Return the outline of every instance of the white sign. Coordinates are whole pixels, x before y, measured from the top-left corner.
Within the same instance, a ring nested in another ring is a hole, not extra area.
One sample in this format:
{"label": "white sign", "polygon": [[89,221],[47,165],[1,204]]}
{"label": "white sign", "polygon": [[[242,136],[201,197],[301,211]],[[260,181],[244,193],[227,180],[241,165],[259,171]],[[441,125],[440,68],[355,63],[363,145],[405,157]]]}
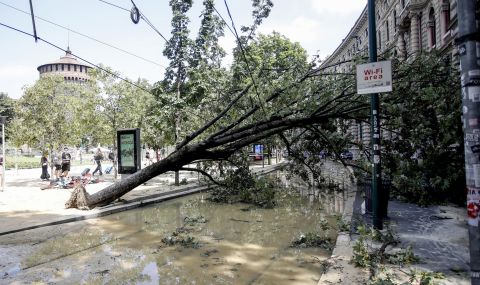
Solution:
{"label": "white sign", "polygon": [[366,94],[386,92],[392,92],[392,82],[391,61],[379,61],[381,62],[376,62],[359,65],[356,66],[357,82],[357,94]]}

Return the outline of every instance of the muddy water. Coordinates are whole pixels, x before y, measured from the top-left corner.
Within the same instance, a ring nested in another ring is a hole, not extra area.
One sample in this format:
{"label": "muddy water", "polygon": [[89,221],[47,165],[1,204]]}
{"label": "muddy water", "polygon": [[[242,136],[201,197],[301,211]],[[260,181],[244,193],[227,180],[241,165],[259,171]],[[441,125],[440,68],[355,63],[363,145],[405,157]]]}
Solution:
{"label": "muddy water", "polygon": [[[311,231],[321,233],[320,220],[325,219],[333,224],[335,210],[341,211],[341,197],[330,197],[327,205],[298,196],[283,194],[276,209],[260,209],[241,204],[228,205],[211,203],[205,199],[206,193],[165,202],[152,207],[138,209],[88,221],[38,229],[0,237],[0,284],[217,284],[317,284],[322,268],[320,262],[328,257],[330,253],[319,248],[290,248],[291,241],[302,234]],[[190,234],[199,244],[199,248],[186,248],[179,246],[165,246],[160,240],[183,226],[185,217],[197,217],[204,216],[209,221],[189,225]],[[335,236],[333,229],[329,234]]]}

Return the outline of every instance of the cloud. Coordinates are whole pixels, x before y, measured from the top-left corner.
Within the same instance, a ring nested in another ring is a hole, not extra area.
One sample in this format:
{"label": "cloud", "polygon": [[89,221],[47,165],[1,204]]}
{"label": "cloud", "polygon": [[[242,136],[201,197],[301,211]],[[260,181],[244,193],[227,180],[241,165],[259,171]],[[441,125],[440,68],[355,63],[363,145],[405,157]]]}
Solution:
{"label": "cloud", "polygon": [[319,14],[326,14],[324,13],[333,14],[339,14],[344,15],[363,10],[367,3],[367,1],[351,0],[336,0],[332,1],[322,0],[311,0],[311,5],[314,11],[315,11]]}
{"label": "cloud", "polygon": [[275,23],[275,25],[271,25],[261,26],[259,30],[261,33],[268,34],[274,31],[278,32],[293,41],[302,43],[302,45],[306,45],[317,42],[320,37],[322,36],[320,26],[320,22],[316,20],[302,16],[299,16],[291,22],[287,23]]}

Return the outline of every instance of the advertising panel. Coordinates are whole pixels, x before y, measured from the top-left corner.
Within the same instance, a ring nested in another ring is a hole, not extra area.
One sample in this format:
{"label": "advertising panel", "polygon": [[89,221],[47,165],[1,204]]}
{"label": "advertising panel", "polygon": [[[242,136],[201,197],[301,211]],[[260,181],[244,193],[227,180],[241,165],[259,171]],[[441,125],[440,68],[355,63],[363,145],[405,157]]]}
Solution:
{"label": "advertising panel", "polygon": [[118,149],[117,147],[118,167],[118,174],[130,174],[134,173],[139,170],[140,170],[141,166],[140,143],[140,129],[127,129],[125,130],[117,130],[117,141]]}

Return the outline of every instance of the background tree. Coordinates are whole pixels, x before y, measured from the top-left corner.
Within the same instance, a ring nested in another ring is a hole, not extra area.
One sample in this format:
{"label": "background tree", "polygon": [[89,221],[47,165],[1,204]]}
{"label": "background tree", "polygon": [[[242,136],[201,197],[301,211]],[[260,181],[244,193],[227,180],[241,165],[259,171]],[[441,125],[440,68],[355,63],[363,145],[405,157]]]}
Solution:
{"label": "background tree", "polygon": [[68,83],[60,76],[43,76],[32,86],[26,88],[24,94],[18,102],[16,106],[16,116],[12,123],[12,129],[16,129],[12,136],[13,142],[17,147],[26,144],[32,147],[36,147],[51,154],[62,145],[77,145],[81,140],[83,134],[93,127],[96,122],[92,118],[96,101],[95,93],[89,88],[85,86],[73,83]]}
{"label": "background tree", "polygon": [[[7,93],[0,92],[0,116],[6,116],[7,118],[6,125],[7,125],[12,121],[15,116],[15,100],[9,97]],[[5,135],[7,140],[10,136],[10,132],[11,132],[10,128],[6,128],[6,132]]]}
{"label": "background tree", "polygon": [[[103,70],[96,70],[91,73],[92,81],[96,82],[95,88],[97,93],[100,94],[96,109],[97,126],[91,131],[91,135],[95,142],[105,145],[111,145],[114,152],[117,148],[116,133],[118,129],[139,128],[143,130],[147,128],[146,122],[144,119],[148,110],[154,102],[153,95],[145,91],[151,88],[147,81],[143,79],[139,79],[134,83],[143,89],[141,89],[115,77],[112,74],[120,75],[107,67],[103,67],[107,72]],[[117,177],[116,163],[114,163],[114,177]]]}
{"label": "background tree", "polygon": [[[162,89],[166,93],[162,96],[168,96],[173,105],[172,119],[173,123],[169,129],[173,127],[175,144],[178,142],[181,136],[182,123],[185,119],[185,115],[182,109],[185,104],[185,98],[183,98],[185,93],[185,82],[187,77],[187,73],[189,58],[189,54],[191,49],[192,43],[189,37],[189,31],[188,26],[189,20],[187,13],[192,5],[192,0],[170,0],[170,5],[172,9],[173,18],[171,22],[172,26],[172,36],[167,43],[163,53],[170,61],[170,63],[165,72]],[[179,185],[179,173],[175,172],[175,184]]]}

